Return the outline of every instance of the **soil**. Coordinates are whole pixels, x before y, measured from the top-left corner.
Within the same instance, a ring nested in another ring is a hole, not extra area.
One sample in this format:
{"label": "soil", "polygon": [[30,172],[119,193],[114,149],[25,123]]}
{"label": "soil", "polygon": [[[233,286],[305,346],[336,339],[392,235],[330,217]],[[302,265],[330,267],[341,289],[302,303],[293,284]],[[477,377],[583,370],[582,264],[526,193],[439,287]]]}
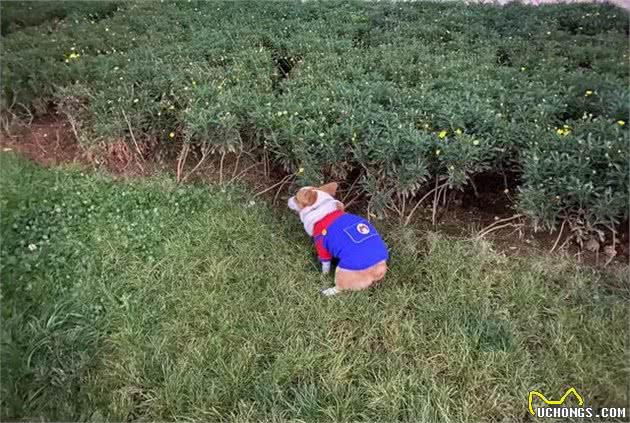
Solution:
{"label": "soil", "polygon": [[[556,246],[552,254],[573,256],[581,263],[601,268],[609,259],[603,252],[604,244],[595,252],[581,249],[574,243],[565,241],[569,236],[567,228],[558,238],[558,233],[536,232],[524,219],[517,217],[513,207],[514,186],[505,187],[502,180],[491,175],[480,175],[475,181],[476,191],[471,189],[463,193],[450,193],[445,207],[439,207],[436,216],[436,226],[433,225],[432,199],[425,200],[426,204],[417,209],[411,224],[422,231],[428,230],[437,231],[456,238],[474,238],[485,230],[484,239],[493,240],[496,250],[508,256],[531,255],[548,255],[552,247]],[[0,151],[15,151],[33,161],[47,167],[72,164],[89,169],[105,169],[115,177],[124,179],[145,177],[163,171],[177,174],[177,157],[163,157],[146,146],[131,146],[122,141],[83,148],[76,140],[69,124],[55,116],[47,116],[33,122],[30,126],[21,128],[10,135],[0,134]],[[187,178],[186,182],[215,183],[233,181],[243,181],[259,197],[275,206],[284,207],[289,196],[295,189],[290,178],[280,169],[269,168],[257,158],[246,153],[239,156],[230,153],[222,161],[216,154],[207,160],[192,174]],[[619,237],[616,241],[616,257],[607,265],[608,269],[627,266],[630,255],[630,223],[626,221],[620,227]],[[200,154],[192,150],[181,175],[187,175],[199,161]],[[359,199],[348,207],[349,211],[365,215],[366,202]],[[347,187],[342,182],[340,198]]]}
{"label": "soil", "polygon": [[15,150],[32,160],[45,166],[54,166],[62,164],[75,163],[80,163],[84,165],[90,164],[82,150],[75,141],[72,140],[69,125],[50,116],[32,123],[29,127],[20,129],[16,135],[10,136],[3,133],[0,137],[0,144],[2,147],[2,151],[8,151]]}

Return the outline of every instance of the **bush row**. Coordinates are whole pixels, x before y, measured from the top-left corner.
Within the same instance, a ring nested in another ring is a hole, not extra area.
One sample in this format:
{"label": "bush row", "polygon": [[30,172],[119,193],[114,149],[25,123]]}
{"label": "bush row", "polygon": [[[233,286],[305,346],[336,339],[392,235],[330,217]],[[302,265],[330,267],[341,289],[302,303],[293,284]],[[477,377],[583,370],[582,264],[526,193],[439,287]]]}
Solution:
{"label": "bush row", "polygon": [[499,8],[487,5],[464,6],[450,3],[328,2],[193,2],[123,3],[113,15],[99,21],[78,12],[50,33],[44,26],[23,29],[4,38],[3,48],[4,104],[18,113],[20,105],[43,114],[51,104],[73,121],[85,143],[130,138],[130,126],[136,137],[167,145],[180,141],[211,144],[215,152],[236,151],[245,143],[253,143],[287,171],[299,173],[301,184],[329,179],[359,178],[361,191],[371,199],[371,211],[382,214],[398,200],[426,193],[439,180],[452,189],[463,189],[478,174],[515,175],[519,188],[517,207],[542,227],[551,228],[564,218],[584,227],[610,226],[627,217],[629,137],[626,124],[630,94],[628,88],[627,13],[611,5],[554,5],[535,7],[513,4]]}
{"label": "bush row", "polygon": [[111,15],[117,8],[117,2],[110,0],[91,1],[69,0],[57,0],[48,2],[40,1],[42,2],[8,0],[0,2],[0,32],[2,36],[19,30],[26,27],[35,26],[44,24],[48,27],[49,31],[54,31],[59,20],[72,15],[86,15],[93,20],[103,19]]}

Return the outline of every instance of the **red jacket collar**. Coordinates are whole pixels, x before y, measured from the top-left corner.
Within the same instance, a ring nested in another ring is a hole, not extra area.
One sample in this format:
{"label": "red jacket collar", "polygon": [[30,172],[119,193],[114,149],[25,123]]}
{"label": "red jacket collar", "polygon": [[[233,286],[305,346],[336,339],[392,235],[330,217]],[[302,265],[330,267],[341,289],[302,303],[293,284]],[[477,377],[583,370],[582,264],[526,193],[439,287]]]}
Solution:
{"label": "red jacket collar", "polygon": [[325,235],[324,231],[338,218],[344,214],[344,211],[338,210],[327,215],[319,221],[315,223],[313,231],[313,236]]}

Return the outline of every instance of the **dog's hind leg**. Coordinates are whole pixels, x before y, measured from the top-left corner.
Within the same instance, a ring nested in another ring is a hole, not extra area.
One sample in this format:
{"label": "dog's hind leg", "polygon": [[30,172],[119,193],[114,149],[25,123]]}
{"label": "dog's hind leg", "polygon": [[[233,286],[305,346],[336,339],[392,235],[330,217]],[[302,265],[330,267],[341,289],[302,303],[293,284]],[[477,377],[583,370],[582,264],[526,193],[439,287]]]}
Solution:
{"label": "dog's hind leg", "polygon": [[337,287],[334,287],[330,288],[322,288],[320,291],[320,293],[324,296],[333,296],[339,293],[341,291],[336,288]]}

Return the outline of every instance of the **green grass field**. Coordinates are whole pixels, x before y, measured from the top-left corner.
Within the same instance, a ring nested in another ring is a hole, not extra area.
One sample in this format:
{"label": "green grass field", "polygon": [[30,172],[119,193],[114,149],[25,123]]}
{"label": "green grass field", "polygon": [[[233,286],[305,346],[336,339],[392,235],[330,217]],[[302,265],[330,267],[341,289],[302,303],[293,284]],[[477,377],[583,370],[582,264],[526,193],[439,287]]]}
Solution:
{"label": "green grass field", "polygon": [[76,169],[43,169],[8,153],[1,153],[0,174],[2,182],[1,248],[2,304],[2,419],[90,420],[265,421],[397,421],[462,422],[527,420],[527,393],[534,388],[555,399],[572,385],[583,395],[587,405],[623,406],[628,404],[627,327],[629,289],[626,275],[608,276],[553,258],[507,258],[492,251],[491,244],[463,242],[393,227],[381,229],[392,251],[391,270],[380,289],[322,299],[317,290],[333,281],[318,274],[313,250],[295,215],[250,201],[251,195],[242,187],[177,186],[168,175],[135,182],[115,182],[105,175],[84,173]]}

